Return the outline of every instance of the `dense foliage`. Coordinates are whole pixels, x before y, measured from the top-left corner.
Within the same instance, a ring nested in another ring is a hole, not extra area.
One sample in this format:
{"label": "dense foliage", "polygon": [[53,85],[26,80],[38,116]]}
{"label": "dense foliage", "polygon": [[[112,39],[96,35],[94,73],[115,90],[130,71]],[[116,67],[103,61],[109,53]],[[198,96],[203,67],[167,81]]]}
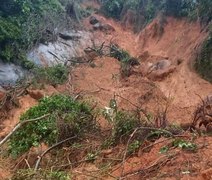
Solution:
{"label": "dense foliage", "polygon": [[161,12],[166,15],[178,17],[188,16],[194,19],[200,18],[202,21],[208,23],[212,18],[212,1],[210,0],[156,0],[145,0],[147,1],[141,0],[105,0],[101,2],[103,3],[102,7],[102,12],[108,16],[111,17],[118,19],[122,19],[124,15],[125,14],[126,14],[128,10],[133,10],[136,12],[137,18],[142,15],[145,20],[144,24],[147,23],[159,13],[157,12]]}
{"label": "dense foliage", "polygon": [[48,116],[40,120],[33,122],[28,123],[21,128],[14,134],[9,143],[10,151],[12,155],[16,156],[20,154],[29,150],[33,146],[37,146],[43,142],[51,145],[59,141],[76,135],[78,136],[82,135],[85,131],[90,131],[93,123],[94,125],[94,120],[93,116],[91,112],[91,108],[85,103],[76,101],[72,98],[68,96],[62,95],[55,95],[50,97],[46,97],[41,100],[38,105],[31,108],[21,116],[20,120],[23,121],[36,118],[41,117],[48,114]]}
{"label": "dense foliage", "polygon": [[0,58],[5,61],[12,61],[20,64],[23,63],[16,60],[27,60],[23,57],[27,51],[37,44],[40,43],[44,43],[55,40],[55,35],[59,30],[69,26],[72,24],[71,17],[68,16],[66,6],[72,7],[72,1],[64,0],[37,0],[36,2],[32,0],[3,0],[0,4]]}

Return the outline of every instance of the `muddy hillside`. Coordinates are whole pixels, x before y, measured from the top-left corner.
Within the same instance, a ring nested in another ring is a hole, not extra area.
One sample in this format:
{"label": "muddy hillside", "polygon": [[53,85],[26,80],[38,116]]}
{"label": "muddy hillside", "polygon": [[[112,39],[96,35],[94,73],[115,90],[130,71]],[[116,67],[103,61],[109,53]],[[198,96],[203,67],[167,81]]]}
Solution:
{"label": "muddy hillside", "polygon": [[[181,1],[177,2],[170,0],[154,2],[150,0],[146,2],[140,1],[123,0],[103,1],[99,0],[67,1],[56,0],[33,4],[30,0],[21,2],[11,2],[10,6],[5,2],[0,7],[0,31],[7,29],[0,38],[0,169],[0,179],[25,180],[55,179],[59,180],[122,179],[138,180],[143,179],[189,179],[208,180],[212,179],[212,55],[212,33],[211,29],[212,13],[210,7],[211,1],[199,2]],[[17,25],[15,21],[9,21],[14,18],[27,18],[26,24]],[[46,23],[41,20],[38,25],[37,20],[42,17]],[[38,16],[26,14],[28,11]],[[18,8],[24,12],[19,13]]]}

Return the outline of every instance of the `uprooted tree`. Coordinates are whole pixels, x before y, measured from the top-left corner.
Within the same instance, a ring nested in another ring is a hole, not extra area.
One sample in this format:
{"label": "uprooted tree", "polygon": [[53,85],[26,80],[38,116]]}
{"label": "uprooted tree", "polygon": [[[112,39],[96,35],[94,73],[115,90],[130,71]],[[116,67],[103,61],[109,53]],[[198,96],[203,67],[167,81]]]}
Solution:
{"label": "uprooted tree", "polygon": [[204,99],[201,98],[201,103],[197,108],[194,115],[194,120],[193,120],[191,128],[195,129],[197,128],[201,128],[203,126],[205,127],[206,131],[210,132],[212,129],[212,96],[208,96]]}

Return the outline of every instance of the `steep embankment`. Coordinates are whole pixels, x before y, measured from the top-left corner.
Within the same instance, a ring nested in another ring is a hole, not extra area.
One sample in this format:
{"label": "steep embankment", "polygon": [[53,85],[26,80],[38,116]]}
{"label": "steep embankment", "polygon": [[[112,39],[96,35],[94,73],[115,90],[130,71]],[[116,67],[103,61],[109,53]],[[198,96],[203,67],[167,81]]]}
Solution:
{"label": "steep embankment", "polygon": [[[199,96],[203,97],[203,98],[212,93],[212,85],[201,78],[193,69],[193,64],[198,51],[201,44],[208,34],[202,30],[198,22],[189,22],[184,19],[167,18],[167,22],[164,27],[164,31],[162,35],[156,35],[159,20],[157,18],[150,24],[138,35],[136,35],[129,30],[123,28],[118,22],[96,15],[96,16],[101,22],[109,24],[115,28],[115,32],[111,32],[108,34],[104,34],[101,32],[94,32],[94,38],[101,42],[107,40],[117,44],[128,51],[132,55],[139,58],[141,65],[140,67],[134,69],[135,73],[123,83],[122,80],[121,85],[126,87],[122,91],[121,95],[130,100],[139,104],[143,103],[148,104],[149,102],[139,101],[147,94],[152,94],[150,99],[155,99],[152,97],[158,97],[147,107],[151,108],[155,104],[159,105],[158,96],[171,98],[172,102],[169,108],[168,117],[170,121],[178,123],[190,122],[192,119],[193,113],[197,105],[200,100]],[[87,73],[83,81],[96,83],[96,77],[105,77],[109,76],[107,73],[113,74],[117,74],[117,71],[110,72],[111,67],[115,66],[114,61],[107,62],[105,57],[102,63],[108,63],[103,68],[108,70],[95,73],[83,72]],[[153,65],[162,61],[161,60],[170,63],[161,71],[156,71],[156,75],[152,72],[146,73]],[[143,82],[147,81],[152,82],[145,78],[147,77],[153,81],[157,87],[157,93],[153,92],[150,86],[146,88]],[[114,89],[109,84],[101,80],[99,86],[110,89]],[[120,87],[115,89],[116,93],[120,92]],[[88,24],[86,20],[86,27],[92,28]],[[94,72],[95,70],[88,70]]]}
{"label": "steep embankment", "polygon": [[[74,89],[78,92],[82,93],[95,100],[101,106],[106,106],[115,93],[126,99],[118,99],[118,105],[127,109],[133,108],[129,102],[139,105],[154,113],[159,109],[164,106],[166,100],[170,97],[172,101],[169,108],[168,115],[169,120],[176,123],[182,123],[191,122],[195,108],[200,101],[199,96],[204,97],[212,93],[212,85],[199,77],[193,69],[192,65],[199,47],[208,34],[202,30],[198,23],[191,23],[185,20],[179,20],[172,18],[168,18],[162,36],[155,36],[155,24],[159,21],[156,19],[150,24],[137,36],[130,31],[122,28],[120,24],[110,19],[106,19],[97,15],[96,16],[101,22],[110,24],[115,28],[115,32],[110,32],[108,35],[101,32],[94,32],[94,38],[101,42],[106,41],[116,43],[123,48],[130,52],[130,54],[139,58],[141,66],[134,68],[134,72],[129,78],[121,79],[119,75],[119,71],[120,65],[118,61],[112,58],[105,57],[101,58],[97,58],[93,61],[95,67],[84,65],[78,67],[74,70],[73,75]],[[122,165],[118,164],[110,173],[117,178],[124,174],[126,179],[146,179],[150,178],[167,179],[175,179],[176,177],[180,179],[211,179],[211,170],[210,166],[211,158],[210,144],[211,137],[200,137],[195,142],[200,148],[197,153],[189,153],[173,148],[168,157],[160,152],[161,148],[168,147],[167,139],[161,139],[155,142],[151,150],[146,152],[142,149],[133,157],[126,160]],[[154,74],[154,71],[147,72],[155,64],[163,60],[170,63],[163,69]],[[93,169],[97,169],[95,165],[92,169],[89,165],[74,169],[74,171],[80,171],[92,174]],[[87,177],[83,175],[76,178],[78,179],[86,179]],[[190,135],[184,135],[189,139]],[[91,28],[87,22],[87,27]],[[108,177],[104,179],[114,179]]]}
{"label": "steep embankment", "polygon": [[200,99],[197,94],[204,97],[212,93],[212,85],[199,77],[193,69],[193,64],[199,47],[207,35],[201,28],[198,22],[192,23],[185,20],[179,20],[172,18],[167,18],[167,24],[164,30],[164,34],[159,39],[158,37],[154,38],[152,36],[154,32],[154,25],[156,22],[151,23],[139,36],[139,43],[141,44],[141,48],[143,52],[147,51],[151,55],[146,61],[151,61],[155,59],[150,57],[152,56],[156,56],[168,58],[173,65],[177,65],[176,71],[170,75],[162,81],[156,83],[165,95],[174,97],[172,108],[170,110],[170,118],[175,121],[179,121],[183,122],[190,119],[193,111]]}

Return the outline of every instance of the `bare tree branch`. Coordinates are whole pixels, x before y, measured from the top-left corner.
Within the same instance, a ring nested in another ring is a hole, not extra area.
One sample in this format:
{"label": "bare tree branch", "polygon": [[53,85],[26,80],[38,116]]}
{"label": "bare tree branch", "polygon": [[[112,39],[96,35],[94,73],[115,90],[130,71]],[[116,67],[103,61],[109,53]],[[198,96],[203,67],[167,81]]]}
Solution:
{"label": "bare tree branch", "polygon": [[70,137],[55,144],[46,150],[39,156],[38,155],[38,159],[35,166],[34,171],[37,171],[39,167],[41,161],[44,155],[48,153],[49,151],[58,146],[68,141],[77,137],[76,135],[72,137]]}
{"label": "bare tree branch", "polygon": [[1,147],[6,141],[7,143],[7,141],[19,128],[28,123],[33,122],[40,120],[42,120],[44,118],[49,116],[51,114],[48,114],[44,115],[40,117],[33,119],[23,121],[18,123],[8,135],[2,140],[1,139],[0,146]]}

